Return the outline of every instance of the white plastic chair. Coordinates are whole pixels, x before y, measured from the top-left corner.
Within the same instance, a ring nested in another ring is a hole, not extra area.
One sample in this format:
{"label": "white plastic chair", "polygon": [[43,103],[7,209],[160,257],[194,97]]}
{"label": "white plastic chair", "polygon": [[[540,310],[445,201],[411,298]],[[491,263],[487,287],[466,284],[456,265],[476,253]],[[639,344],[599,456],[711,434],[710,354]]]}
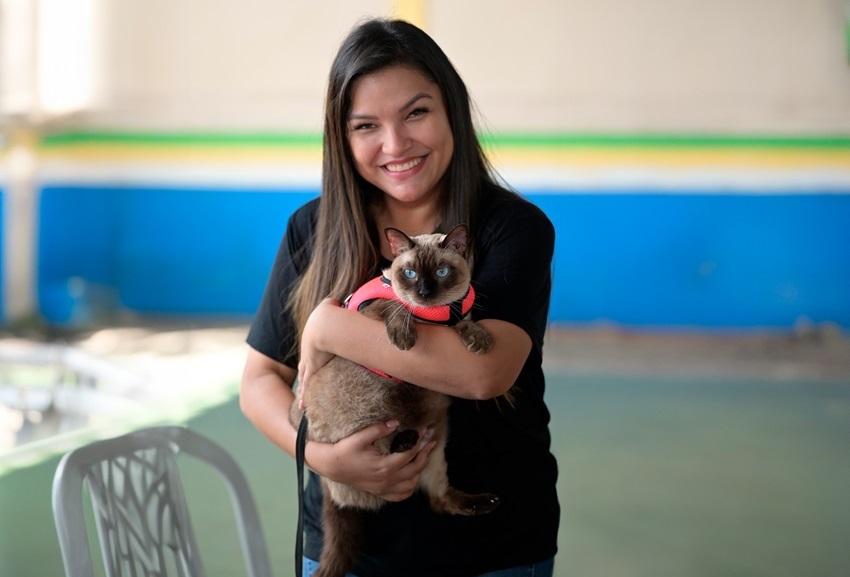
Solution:
{"label": "white plastic chair", "polygon": [[269,558],[255,502],[245,477],[238,465],[224,449],[210,440],[184,427],[166,426],[143,429],[112,439],[98,441],[71,451],[62,458],[55,473],[53,488],[53,512],[67,577],[95,577],[84,513],[83,484],[87,482],[107,577],[131,576],[136,577],[202,577],[206,575],[198,550],[175,457],[179,454],[188,454],[208,464],[221,475],[229,491],[249,577],[271,577]]}

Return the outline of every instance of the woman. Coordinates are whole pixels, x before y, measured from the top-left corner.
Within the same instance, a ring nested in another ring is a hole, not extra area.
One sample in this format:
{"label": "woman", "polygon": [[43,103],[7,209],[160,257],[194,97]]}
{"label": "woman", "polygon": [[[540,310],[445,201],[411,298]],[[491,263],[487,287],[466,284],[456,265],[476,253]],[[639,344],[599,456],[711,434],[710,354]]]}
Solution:
{"label": "woman", "polygon": [[[359,577],[396,576],[552,575],[560,512],[556,492],[557,465],[549,450],[548,411],[543,400],[542,346],[549,305],[554,229],[542,211],[497,184],[475,135],[467,89],[444,53],[425,32],[403,21],[371,20],[355,28],[343,43],[332,65],[326,101],[322,193],[291,216],[260,307],[248,336],[249,350],[241,387],[241,408],[258,429],[289,454],[294,456],[296,433],[288,419],[295,379],[308,388],[310,376],[335,354],[453,397],[447,455],[451,483],[463,491],[496,493],[502,502],[495,512],[473,518],[431,513],[426,498],[413,493],[434,441],[401,453],[379,456],[371,443],[393,432],[396,423],[378,423],[334,445],[308,442],[305,459],[312,472],[378,494],[391,502],[368,520],[368,531],[354,573]],[[387,340],[383,323],[341,308],[338,302],[389,264],[390,251],[382,231],[391,225],[411,235],[447,231],[460,222],[470,225],[473,282],[478,296],[474,316],[494,337],[494,348],[485,355],[470,354],[450,327],[420,324],[415,348],[400,352]],[[309,575],[321,550],[321,486],[312,473],[307,492],[305,571]],[[511,389],[512,404],[499,397]]]}

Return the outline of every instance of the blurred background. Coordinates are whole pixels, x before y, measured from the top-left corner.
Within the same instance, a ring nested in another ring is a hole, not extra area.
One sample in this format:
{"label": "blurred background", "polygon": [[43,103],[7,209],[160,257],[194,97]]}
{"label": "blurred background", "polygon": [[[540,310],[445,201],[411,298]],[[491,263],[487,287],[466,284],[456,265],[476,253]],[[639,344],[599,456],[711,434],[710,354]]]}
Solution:
{"label": "blurred background", "polygon": [[850,575],[850,345],[850,5],[844,0],[529,0],[525,2],[421,0],[0,0],[0,575],[59,575],[62,571],[49,508],[49,484],[59,453],[83,442],[153,422],[189,422],[238,453],[267,508],[266,527],[278,547],[277,572],[288,575],[292,533],[290,464],[243,421],[235,401],[245,334],[290,212],[319,193],[323,96],[330,62],[348,30],[365,16],[394,15],[413,21],[431,34],[454,62],[475,100],[481,138],[502,177],[547,212],[557,231],[547,364],[555,450],[561,462],[564,519],[557,575]]}

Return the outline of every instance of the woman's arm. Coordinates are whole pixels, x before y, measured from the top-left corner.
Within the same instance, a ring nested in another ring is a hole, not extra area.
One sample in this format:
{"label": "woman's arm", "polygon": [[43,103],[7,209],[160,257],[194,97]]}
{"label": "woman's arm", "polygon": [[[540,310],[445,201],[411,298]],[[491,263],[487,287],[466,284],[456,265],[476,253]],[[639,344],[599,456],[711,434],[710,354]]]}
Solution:
{"label": "woman's arm", "polygon": [[494,345],[491,351],[483,355],[469,352],[453,328],[425,323],[417,323],[417,341],[414,347],[407,351],[398,350],[388,339],[384,323],[340,307],[336,301],[327,298],[311,314],[302,335],[300,372],[303,381],[309,386],[309,377],[333,356],[340,356],[362,365],[372,367],[409,382],[456,397],[481,400],[496,397],[508,391],[521,371],[531,349],[531,339],[525,331],[508,322],[492,319],[480,321],[481,326],[487,329],[493,337]]}
{"label": "woman's arm", "polygon": [[[418,483],[419,476],[435,443],[431,441],[407,451],[384,456],[378,453],[373,444],[377,440],[394,432],[398,426],[397,422],[376,424],[334,444],[308,442],[305,449],[305,460],[308,466],[322,476],[374,493],[390,501],[404,500],[413,493]],[[289,413],[294,397],[292,388],[296,375],[295,370],[249,348],[240,388],[240,405],[243,412],[262,433],[294,458],[297,432],[290,422]]]}
{"label": "woman's arm", "polygon": [[294,457],[297,432],[290,422],[289,413],[294,398],[293,387],[296,375],[296,370],[275,361],[249,346],[240,386],[240,406],[243,412],[262,433],[278,446]]}

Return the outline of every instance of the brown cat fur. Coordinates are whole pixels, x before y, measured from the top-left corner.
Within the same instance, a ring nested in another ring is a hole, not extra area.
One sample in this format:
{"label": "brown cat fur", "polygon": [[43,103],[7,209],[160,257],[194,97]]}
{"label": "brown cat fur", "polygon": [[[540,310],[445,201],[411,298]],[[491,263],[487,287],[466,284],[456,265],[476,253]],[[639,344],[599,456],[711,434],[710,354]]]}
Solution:
{"label": "brown cat fur", "polygon": [[[448,431],[448,396],[386,377],[337,356],[312,377],[302,396],[308,419],[308,439],[326,443],[334,443],[370,425],[396,419],[400,424],[395,434],[380,440],[375,446],[384,454],[405,451],[419,443],[418,430],[429,426],[437,443],[420,477],[419,488],[428,495],[433,511],[460,515],[476,515],[490,512],[499,505],[498,497],[490,494],[471,495],[455,489],[448,481],[445,448]],[[399,230],[390,228],[385,231],[395,258],[390,268],[384,271],[398,297],[416,306],[427,307],[446,305],[464,297],[469,286],[470,272],[466,257],[468,231],[466,225],[459,225],[446,235],[438,234],[409,237]],[[359,550],[362,511],[380,509],[387,501],[375,495],[322,477],[324,545],[315,577],[342,577],[351,569]],[[409,310],[396,300],[378,299],[365,306],[361,312],[386,323],[388,337],[399,349],[408,350],[416,343],[415,323]],[[484,354],[492,347],[492,336],[466,316],[454,326],[469,350]],[[299,386],[290,419],[296,427],[303,413],[298,407],[303,393]],[[416,271],[415,278],[409,278],[404,271]]]}

